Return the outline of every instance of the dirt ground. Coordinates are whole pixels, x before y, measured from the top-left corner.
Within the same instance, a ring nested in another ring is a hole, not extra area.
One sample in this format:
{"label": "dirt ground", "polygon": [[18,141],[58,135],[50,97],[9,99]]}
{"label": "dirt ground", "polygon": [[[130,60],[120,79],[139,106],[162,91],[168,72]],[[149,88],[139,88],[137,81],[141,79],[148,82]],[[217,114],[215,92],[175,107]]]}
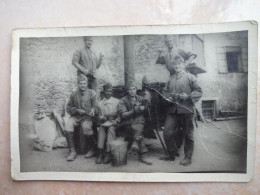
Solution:
{"label": "dirt ground", "polygon": [[149,151],[148,155],[153,164],[150,166],[140,163],[136,155],[127,155],[128,160],[127,165],[119,167],[114,167],[110,164],[106,165],[102,164],[99,165],[95,164],[95,158],[85,159],[83,155],[79,155],[74,162],[66,162],[66,157],[68,154],[68,149],[56,149],[51,152],[42,152],[33,150],[31,140],[26,135],[26,131],[20,130],[20,140],[21,172],[36,172],[41,171],[72,172],[209,172],[246,172],[246,152],[247,148],[246,121],[245,119],[241,120],[235,120],[207,123],[198,123],[199,127],[195,128],[194,135],[195,143],[194,148],[193,161],[190,166],[183,166],[178,163],[184,158],[183,147],[180,150],[180,156],[174,162],[159,160],[159,157],[164,154],[162,147],[158,139],[146,140]]}

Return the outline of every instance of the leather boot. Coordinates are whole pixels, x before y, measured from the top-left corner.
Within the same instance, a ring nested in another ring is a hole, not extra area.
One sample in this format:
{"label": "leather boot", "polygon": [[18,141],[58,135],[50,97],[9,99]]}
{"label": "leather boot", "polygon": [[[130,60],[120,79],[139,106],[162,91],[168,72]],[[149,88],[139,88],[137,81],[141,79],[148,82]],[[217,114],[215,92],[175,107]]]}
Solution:
{"label": "leather boot", "polygon": [[139,154],[139,160],[142,164],[143,163],[147,165],[152,165],[152,162],[147,158],[147,154],[145,153],[141,153],[143,154]]}
{"label": "leather boot", "polygon": [[192,162],[191,157],[186,157],[185,155],[185,157],[180,163],[180,165],[187,166],[191,164]]}
{"label": "leather boot", "polygon": [[95,145],[94,141],[94,137],[93,135],[91,136],[86,136],[86,141],[88,145],[88,149],[89,147],[87,154],[86,153],[85,158],[90,158],[96,156],[96,152],[94,150],[94,145]]}
{"label": "leather boot", "polygon": [[98,154],[96,158],[96,164],[101,164],[103,159],[102,160],[103,156],[103,149],[99,149]]}
{"label": "leather boot", "polygon": [[74,159],[75,159],[77,155],[75,151],[75,149],[73,137],[73,132],[68,132],[67,135],[67,139],[70,153],[66,160],[69,161],[74,161]]}
{"label": "leather boot", "polygon": [[131,146],[131,150],[134,152],[138,152],[139,151],[138,142],[137,140],[134,140]]}
{"label": "leather boot", "polygon": [[110,163],[112,159],[111,160],[111,156],[110,152],[106,152],[103,162],[103,164],[109,164]]}
{"label": "leather boot", "polygon": [[174,161],[175,159],[175,152],[168,152],[168,154],[159,158],[161,160],[170,161]]}
{"label": "leather boot", "polygon": [[68,138],[68,134],[65,130],[64,135],[65,137],[68,145],[69,153],[71,151],[70,146],[69,139]]}

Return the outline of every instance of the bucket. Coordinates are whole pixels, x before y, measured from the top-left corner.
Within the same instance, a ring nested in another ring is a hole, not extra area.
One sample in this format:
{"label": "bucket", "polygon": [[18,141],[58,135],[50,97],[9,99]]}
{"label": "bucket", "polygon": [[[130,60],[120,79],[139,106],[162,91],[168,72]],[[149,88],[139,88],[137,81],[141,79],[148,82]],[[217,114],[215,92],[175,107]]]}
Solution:
{"label": "bucket", "polygon": [[114,166],[118,167],[122,165],[126,165],[127,163],[127,148],[128,142],[123,141],[119,140],[115,140],[117,141],[112,141],[110,142],[110,146],[112,157],[112,166]]}

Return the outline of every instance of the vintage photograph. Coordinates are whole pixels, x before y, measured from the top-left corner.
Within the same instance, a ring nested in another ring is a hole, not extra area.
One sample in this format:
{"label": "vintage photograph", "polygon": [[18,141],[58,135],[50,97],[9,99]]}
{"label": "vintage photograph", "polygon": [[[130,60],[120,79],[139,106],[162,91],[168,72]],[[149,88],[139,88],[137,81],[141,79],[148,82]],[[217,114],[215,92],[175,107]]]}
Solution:
{"label": "vintage photograph", "polygon": [[[54,173],[73,172],[75,178],[78,173],[124,173],[128,174],[135,173],[189,173],[188,177],[193,174],[215,174],[224,173],[243,176],[248,174],[248,157],[253,149],[249,139],[248,114],[255,115],[254,110],[249,110],[248,102],[257,99],[249,91],[249,53],[254,52],[249,46],[250,35],[248,27],[235,30],[211,32],[185,31],[181,33],[171,30],[155,31],[163,27],[158,26],[154,31],[147,32],[137,31],[128,34],[82,33],[65,36],[50,35],[29,36],[19,36],[18,82],[17,129],[12,129],[17,136],[18,144],[12,148],[18,148],[19,173]],[[251,59],[251,67],[256,67],[255,60]],[[253,117],[251,122],[253,128],[256,122]],[[256,79],[250,83],[256,86]]]}

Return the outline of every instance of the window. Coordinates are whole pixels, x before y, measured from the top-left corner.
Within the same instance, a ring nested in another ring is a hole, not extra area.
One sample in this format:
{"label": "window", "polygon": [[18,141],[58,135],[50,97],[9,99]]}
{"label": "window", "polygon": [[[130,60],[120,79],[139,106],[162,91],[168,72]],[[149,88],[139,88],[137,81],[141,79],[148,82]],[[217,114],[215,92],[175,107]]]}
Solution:
{"label": "window", "polygon": [[228,72],[232,73],[233,72],[243,72],[242,62],[241,55],[241,48],[239,47],[226,47],[226,57]]}
{"label": "window", "polygon": [[217,50],[218,63],[219,69],[219,73],[232,73],[247,72],[248,60],[247,61],[248,57],[247,47],[233,46],[228,46],[224,47],[218,47]]}

